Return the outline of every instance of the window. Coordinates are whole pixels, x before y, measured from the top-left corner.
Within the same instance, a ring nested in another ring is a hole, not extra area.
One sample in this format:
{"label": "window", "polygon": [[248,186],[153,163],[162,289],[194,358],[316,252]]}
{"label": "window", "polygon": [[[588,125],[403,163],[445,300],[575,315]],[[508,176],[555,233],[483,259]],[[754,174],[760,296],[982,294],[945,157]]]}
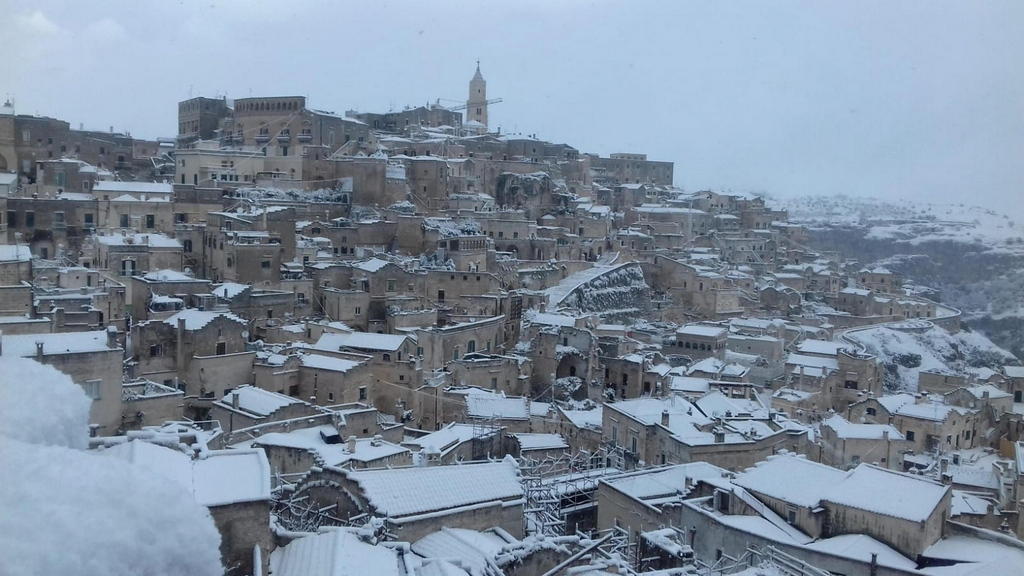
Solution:
{"label": "window", "polygon": [[797,519],[796,514],[796,509],[788,506],[787,511],[787,522],[791,524],[795,524]]}
{"label": "window", "polygon": [[151,214],[147,214],[145,217],[145,224],[147,229],[151,229],[155,227],[155,215]]}
{"label": "window", "polygon": [[467,353],[474,353],[476,349],[476,344],[475,340],[470,340],[467,344]]}
{"label": "window", "polygon": [[846,380],[844,383],[844,388],[848,389],[852,389],[854,390],[858,389],[858,382],[856,381],[850,380]]}
{"label": "window", "polygon": [[905,436],[908,441],[914,441],[915,439],[915,432],[913,431],[906,431]]}
{"label": "window", "polygon": [[394,292],[396,289],[396,281],[393,279],[387,279],[386,282],[386,291],[389,292]]}
{"label": "window", "polygon": [[611,442],[612,446],[617,445],[618,435],[618,428],[615,424],[611,428]]}
{"label": "window", "polygon": [[872,416],[876,415],[876,409],[872,407],[868,407],[866,410],[867,415],[871,415]]}
{"label": "window", "polygon": [[226,353],[226,343],[224,342],[217,342],[216,347],[216,355],[225,355]]}
{"label": "window", "polygon": [[26,211],[25,216],[25,226],[29,228],[35,228],[35,215],[33,211]]}
{"label": "window", "polygon": [[17,211],[7,211],[7,219],[9,226],[13,227],[17,226]]}
{"label": "window", "polygon": [[154,357],[162,355],[161,352],[161,346],[158,344],[154,344],[150,346],[149,353],[150,357]]}
{"label": "window", "polygon": [[125,214],[121,214],[120,217],[120,227],[123,228],[128,228],[130,225],[129,215]]}
{"label": "window", "polygon": [[271,265],[271,261],[269,260],[262,260],[261,263],[261,268],[264,269],[270,269]]}
{"label": "window", "polygon": [[328,392],[328,401],[333,402],[334,400],[334,396],[333,392]]}
{"label": "window", "polygon": [[86,213],[84,216],[84,221],[86,228],[90,228],[94,226],[94,214],[90,213]]}
{"label": "window", "polygon": [[383,353],[382,356],[382,360],[387,362],[391,360],[391,357],[389,353]]}
{"label": "window", "polygon": [[192,240],[190,239],[187,239],[183,240],[183,251],[186,253],[191,253],[193,248]]}
{"label": "window", "polygon": [[60,211],[58,212],[54,212],[54,229],[62,229],[66,227],[65,212]]}
{"label": "window", "polygon": [[100,388],[102,381],[98,379],[91,379],[93,380],[88,380],[83,383],[83,387],[87,395],[93,400],[101,400],[101,393]]}
{"label": "window", "polygon": [[359,400],[364,402],[367,398],[367,387],[363,386],[359,388]]}
{"label": "window", "polygon": [[354,307],[354,315],[361,315],[361,307]]}

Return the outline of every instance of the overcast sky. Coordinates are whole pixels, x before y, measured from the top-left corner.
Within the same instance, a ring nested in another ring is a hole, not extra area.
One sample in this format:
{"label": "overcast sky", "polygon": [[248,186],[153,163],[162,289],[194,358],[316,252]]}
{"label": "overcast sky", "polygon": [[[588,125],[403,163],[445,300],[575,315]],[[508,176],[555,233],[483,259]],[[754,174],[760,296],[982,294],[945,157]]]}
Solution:
{"label": "overcast sky", "polygon": [[442,99],[464,100],[477,57],[488,84],[488,95],[505,99],[491,108],[491,127],[571,144],[588,152],[645,152],[652,159],[674,161],[678,186],[790,194],[852,194],[978,202],[998,207],[1024,203],[1024,1],[878,2],[610,2],[594,1],[436,2],[188,1],[63,2],[0,0],[5,22],[0,27],[0,96],[13,95],[19,113],[50,115],[92,128],[129,130],[137,137],[175,136],[176,102],[192,95],[237,97],[306,94],[311,106],[330,110],[384,111]]}

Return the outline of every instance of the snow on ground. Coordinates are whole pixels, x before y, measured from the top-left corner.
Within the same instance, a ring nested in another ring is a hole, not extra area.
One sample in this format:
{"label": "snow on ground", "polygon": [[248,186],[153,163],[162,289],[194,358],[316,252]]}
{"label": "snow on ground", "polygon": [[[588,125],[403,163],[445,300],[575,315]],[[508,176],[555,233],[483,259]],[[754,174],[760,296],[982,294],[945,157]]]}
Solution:
{"label": "snow on ground", "polygon": [[101,574],[108,576],[147,574],[212,576],[222,574],[219,549],[220,536],[207,509],[199,504],[180,486],[139,467],[83,450],[87,443],[90,399],[68,376],[32,360],[0,356],[0,510],[0,557],[4,558],[3,574]]}
{"label": "snow on ground", "polygon": [[903,331],[884,326],[847,332],[846,337],[862,345],[868,353],[875,355],[885,364],[886,371],[885,380],[887,386],[894,389],[916,391],[918,387],[918,379],[920,371],[934,371],[947,374],[971,373],[982,367],[996,368],[1011,361],[1013,356],[978,332],[964,331],[952,334],[939,327],[933,327],[925,331]]}

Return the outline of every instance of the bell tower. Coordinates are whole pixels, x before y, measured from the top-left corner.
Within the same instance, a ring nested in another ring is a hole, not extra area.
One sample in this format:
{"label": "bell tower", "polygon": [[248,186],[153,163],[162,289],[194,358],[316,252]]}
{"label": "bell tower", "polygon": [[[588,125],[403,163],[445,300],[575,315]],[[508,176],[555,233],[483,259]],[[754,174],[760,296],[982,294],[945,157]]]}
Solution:
{"label": "bell tower", "polygon": [[467,101],[466,114],[466,122],[474,121],[480,123],[485,129],[488,123],[488,115],[486,89],[486,83],[480,71],[479,61],[478,59],[475,73],[469,84],[469,96]]}

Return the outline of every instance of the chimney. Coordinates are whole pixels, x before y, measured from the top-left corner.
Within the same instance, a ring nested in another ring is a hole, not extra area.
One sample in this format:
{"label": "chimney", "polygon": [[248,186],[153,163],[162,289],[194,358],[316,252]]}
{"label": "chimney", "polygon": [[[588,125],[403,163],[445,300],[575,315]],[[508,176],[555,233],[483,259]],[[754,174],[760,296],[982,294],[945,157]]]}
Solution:
{"label": "chimney", "polygon": [[716,429],[714,432],[714,443],[724,443],[725,439],[725,435],[724,431],[720,429]]}
{"label": "chimney", "polygon": [[232,395],[231,404],[233,409],[238,410],[239,408],[239,394],[235,391]]}
{"label": "chimney", "polygon": [[117,339],[118,333],[117,328],[113,325],[109,325],[106,329],[107,343],[110,348],[116,348],[118,345]]}
{"label": "chimney", "polygon": [[668,410],[663,410],[661,414],[661,422],[662,426],[668,427],[670,422],[670,415]]}
{"label": "chimney", "polygon": [[185,367],[185,351],[184,347],[185,331],[186,324],[185,319],[179,316],[177,320],[175,349],[176,357],[176,366],[179,371]]}
{"label": "chimney", "polygon": [[37,341],[35,342],[36,350],[36,357],[40,359],[43,355],[44,348],[44,344],[43,341]]}
{"label": "chimney", "polygon": [[355,435],[350,435],[347,440],[347,449],[349,453],[355,453],[357,448],[357,439]]}

